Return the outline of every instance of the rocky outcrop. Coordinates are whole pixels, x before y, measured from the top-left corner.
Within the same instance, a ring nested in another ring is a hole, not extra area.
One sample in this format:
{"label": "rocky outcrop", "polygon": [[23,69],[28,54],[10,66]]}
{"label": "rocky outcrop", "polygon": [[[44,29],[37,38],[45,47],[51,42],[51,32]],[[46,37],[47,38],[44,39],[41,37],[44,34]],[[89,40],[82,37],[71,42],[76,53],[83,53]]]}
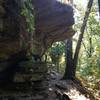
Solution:
{"label": "rocky outcrop", "polygon": [[[51,46],[53,42],[60,41],[70,37],[73,36],[74,32],[72,28],[73,23],[74,25],[73,11],[72,7],[61,3],[56,0],[32,0],[33,8],[34,6],[34,12],[32,9],[31,13],[33,13],[35,12],[34,16],[35,18],[35,32],[33,33],[34,32],[29,33],[27,30],[27,24],[25,16],[22,16],[21,13],[22,4],[27,0],[0,0],[0,80],[2,80],[4,76],[5,80],[7,75],[7,79],[12,76],[18,67],[21,62],[28,60],[26,56],[27,52],[32,46],[35,50],[33,53],[36,55],[41,57],[45,52],[47,49],[47,48]],[[31,39],[30,37],[31,34]]]}
{"label": "rocky outcrop", "polygon": [[71,6],[70,6],[57,1],[58,0],[32,0],[33,6],[34,6],[35,16],[35,21],[36,25],[35,26],[36,30],[35,35],[36,39],[35,37],[34,45],[36,45],[37,51],[36,53],[39,55],[43,55],[46,49],[52,45],[52,43],[59,41],[60,41],[64,40],[73,36],[75,32],[74,31],[72,28],[73,23],[74,25],[73,10]]}
{"label": "rocky outcrop", "polygon": [[[74,32],[72,28],[73,23],[74,25],[73,11],[72,7],[61,3],[56,0],[43,0],[45,1],[39,0],[32,0],[33,5],[35,13],[35,33],[34,33],[32,38],[33,42],[31,42],[34,48],[36,48],[36,50],[35,54],[37,54],[41,56],[45,53],[46,49],[54,42],[63,40],[72,36],[73,36]],[[22,3],[23,0],[2,0],[0,2],[0,59],[6,59],[11,55],[23,49],[28,48],[28,41],[30,41],[28,35],[28,33],[26,29],[26,25],[25,18],[20,16]],[[24,41],[25,46],[23,48],[22,43]]]}

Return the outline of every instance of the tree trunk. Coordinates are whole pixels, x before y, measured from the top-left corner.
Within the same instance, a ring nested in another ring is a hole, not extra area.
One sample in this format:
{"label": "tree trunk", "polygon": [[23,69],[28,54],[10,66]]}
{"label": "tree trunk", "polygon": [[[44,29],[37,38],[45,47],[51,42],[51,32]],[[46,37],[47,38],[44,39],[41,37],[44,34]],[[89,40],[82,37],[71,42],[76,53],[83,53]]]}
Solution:
{"label": "tree trunk", "polygon": [[72,47],[72,38],[70,38],[69,40],[68,38],[66,45],[67,45],[66,52],[66,66],[64,76],[63,78],[66,79],[72,79],[74,76],[73,61],[73,57],[72,59],[73,54]]}
{"label": "tree trunk", "polygon": [[89,57],[92,57],[92,49],[93,51],[92,42],[92,37],[90,37],[89,40],[90,45],[89,52]]}
{"label": "tree trunk", "polygon": [[99,12],[99,16],[100,14],[100,0],[98,0]]}
{"label": "tree trunk", "polygon": [[[66,79],[70,79],[74,78],[74,72],[73,63],[73,59],[72,55],[73,57],[72,44],[73,46],[72,38],[71,38],[67,40],[66,47],[67,45],[66,52],[66,66],[64,76],[63,78]],[[63,2],[71,4],[72,6],[73,4],[73,0],[66,0]]]}

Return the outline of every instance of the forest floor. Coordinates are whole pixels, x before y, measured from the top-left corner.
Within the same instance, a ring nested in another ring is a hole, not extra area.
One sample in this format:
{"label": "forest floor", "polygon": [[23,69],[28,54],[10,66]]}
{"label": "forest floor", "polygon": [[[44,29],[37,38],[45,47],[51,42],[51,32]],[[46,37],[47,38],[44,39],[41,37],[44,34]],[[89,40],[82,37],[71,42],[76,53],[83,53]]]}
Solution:
{"label": "forest floor", "polygon": [[80,84],[80,82],[76,81],[69,80],[65,81],[66,80],[61,80],[61,78],[62,76],[54,71],[52,71],[48,73],[48,75],[47,79],[42,82],[39,82],[35,83],[35,85],[29,83],[27,84],[21,84],[17,86],[15,83],[15,85],[9,84],[11,85],[6,84],[3,88],[1,85],[0,90],[0,100],[95,100],[92,95],[91,97],[90,95]]}

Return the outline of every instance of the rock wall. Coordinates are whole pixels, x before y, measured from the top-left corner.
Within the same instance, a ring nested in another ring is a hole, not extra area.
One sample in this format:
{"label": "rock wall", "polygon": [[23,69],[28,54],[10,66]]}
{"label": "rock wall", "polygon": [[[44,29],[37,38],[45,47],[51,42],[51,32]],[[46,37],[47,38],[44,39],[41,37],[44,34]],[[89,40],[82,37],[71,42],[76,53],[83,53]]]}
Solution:
{"label": "rock wall", "polygon": [[3,81],[7,81],[12,80],[13,74],[14,74],[17,67],[18,63],[19,62],[23,61],[26,57],[25,58],[26,54],[25,50],[22,49],[21,44],[21,37],[20,39],[21,32],[20,30],[21,26],[20,28],[21,24],[20,26],[21,18],[20,14],[21,8],[21,3],[20,1],[22,0],[0,0],[0,82]]}
{"label": "rock wall", "polygon": [[19,51],[20,47],[20,39],[19,41],[20,33],[20,18],[19,14],[20,12],[19,1],[15,0],[0,0],[0,61],[4,59],[10,58],[9,57],[9,56]]}

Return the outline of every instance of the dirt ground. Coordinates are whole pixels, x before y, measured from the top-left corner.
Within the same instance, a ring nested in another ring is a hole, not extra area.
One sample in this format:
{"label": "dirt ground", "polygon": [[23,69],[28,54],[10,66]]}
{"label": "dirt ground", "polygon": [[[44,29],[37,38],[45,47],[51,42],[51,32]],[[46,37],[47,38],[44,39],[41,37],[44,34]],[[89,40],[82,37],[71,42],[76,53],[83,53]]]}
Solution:
{"label": "dirt ground", "polygon": [[48,72],[48,77],[44,80],[41,82],[37,82],[33,83],[35,82],[27,83],[22,83],[10,84],[0,85],[0,100],[94,100],[94,98],[88,94],[86,93],[88,92],[83,89],[82,88],[77,82],[77,84],[71,80],[66,80],[68,81],[62,80],[61,79],[61,75],[60,75],[57,73],[53,71],[52,70],[49,74]]}

